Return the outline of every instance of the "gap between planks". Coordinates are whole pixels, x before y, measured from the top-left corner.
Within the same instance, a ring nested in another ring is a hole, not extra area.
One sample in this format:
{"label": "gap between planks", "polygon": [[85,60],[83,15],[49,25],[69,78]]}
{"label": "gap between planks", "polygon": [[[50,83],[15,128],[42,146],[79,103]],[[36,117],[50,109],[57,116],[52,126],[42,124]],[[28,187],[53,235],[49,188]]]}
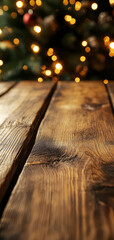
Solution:
{"label": "gap between planks", "polygon": [[[49,105],[52,97],[56,89],[57,85],[57,83],[54,83],[50,88],[48,93],[47,96],[43,96],[44,100],[43,104],[40,109],[37,109],[37,113],[32,123],[25,139],[19,151],[19,153],[17,153],[17,156],[13,163],[11,168],[5,177],[7,179],[5,179],[3,184],[0,188],[1,194],[3,190],[3,194],[0,195],[0,216],[1,218],[4,209],[10,196],[13,189],[17,181],[19,176],[28,157],[31,151],[34,144],[37,132],[42,120],[43,119]],[[5,124],[7,128],[7,118]],[[13,123],[13,119],[11,119],[11,124]],[[16,120],[14,115],[14,122]],[[8,92],[12,87],[7,91],[8,94]],[[16,86],[16,84],[12,85],[15,86]],[[35,84],[33,83],[31,82],[31,84]],[[18,165],[18,161],[20,161],[19,163]],[[29,118],[28,121],[29,123]],[[10,119],[9,122],[10,124]],[[41,86],[43,86],[42,84]],[[21,162],[20,160],[21,158]],[[11,172],[12,170],[12,174]],[[11,173],[11,177],[10,175]],[[5,187],[5,191],[4,189]],[[3,118],[4,120],[4,117]],[[7,186],[4,186],[5,185]]]}
{"label": "gap between planks", "polygon": [[1,97],[7,93],[14,87],[16,86],[18,82],[11,81],[9,82],[0,82],[0,97]]}

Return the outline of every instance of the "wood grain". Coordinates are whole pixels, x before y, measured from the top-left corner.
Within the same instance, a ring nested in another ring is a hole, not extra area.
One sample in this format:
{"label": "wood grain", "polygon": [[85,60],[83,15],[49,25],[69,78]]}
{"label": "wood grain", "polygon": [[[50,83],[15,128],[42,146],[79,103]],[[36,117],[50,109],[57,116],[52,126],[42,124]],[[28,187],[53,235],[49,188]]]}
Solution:
{"label": "wood grain", "polygon": [[110,82],[107,86],[109,94],[110,100],[112,104],[113,112],[114,110],[114,82]]}
{"label": "wood grain", "polygon": [[8,91],[16,85],[16,82],[12,81],[10,82],[0,82],[0,97],[7,93]]}
{"label": "wood grain", "polygon": [[54,87],[53,83],[47,83],[39,84],[36,82],[21,82],[11,90],[5,95],[0,98],[0,114],[1,112],[0,119],[0,201],[1,203],[13,178],[18,168],[21,168],[21,164],[23,164],[29,151],[30,154],[31,146],[31,142],[34,135],[35,131],[39,124],[48,105],[49,101],[49,97]]}
{"label": "wood grain", "polygon": [[80,84],[70,83],[60,83],[44,119],[41,124],[38,132],[36,142],[32,151],[27,161],[11,196],[2,218],[0,227],[2,240],[25,240],[23,239],[32,240],[94,240],[98,239],[109,240],[114,240],[114,230],[113,226],[114,214],[114,161],[113,163],[114,150],[113,146],[114,142],[114,121],[106,90],[102,83],[94,82],[81,82]]}

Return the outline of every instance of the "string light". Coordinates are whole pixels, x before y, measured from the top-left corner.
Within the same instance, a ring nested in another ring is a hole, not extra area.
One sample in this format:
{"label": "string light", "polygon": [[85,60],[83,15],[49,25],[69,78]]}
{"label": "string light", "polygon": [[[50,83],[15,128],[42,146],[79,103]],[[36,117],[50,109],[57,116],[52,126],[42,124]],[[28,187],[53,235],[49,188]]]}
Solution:
{"label": "string light", "polygon": [[109,46],[110,46],[111,49],[114,49],[114,42],[111,42]]}
{"label": "string light", "polygon": [[17,10],[20,15],[23,15],[24,14],[24,10],[23,9],[19,9]]}
{"label": "string light", "polygon": [[44,66],[43,64],[41,67],[42,70],[45,70],[46,68],[45,64]]}
{"label": "string light", "polygon": [[38,53],[40,49],[41,48],[37,45],[33,44],[31,46],[32,51],[36,53]]}
{"label": "string light", "polygon": [[51,70],[46,70],[45,73],[46,76],[51,76],[52,73]]}
{"label": "string light", "polygon": [[91,7],[93,11],[94,10],[97,10],[98,6],[98,4],[96,3],[92,3]]}
{"label": "string light", "polygon": [[20,15],[23,15],[24,14],[24,10],[23,9],[19,9],[17,10]]}
{"label": "string light", "polygon": [[40,77],[36,80],[40,83],[43,82],[43,78],[41,77]]}
{"label": "string light", "polygon": [[74,25],[76,23],[76,19],[74,18],[72,18],[70,22],[71,25]]}
{"label": "string light", "polygon": [[72,5],[75,4],[75,0],[70,0],[70,4]]}
{"label": "string light", "polygon": [[37,6],[41,6],[42,5],[42,1],[40,0],[36,0],[36,4]]}
{"label": "string light", "polygon": [[52,61],[56,61],[57,60],[57,56],[55,55],[54,55],[51,57]]}
{"label": "string light", "polygon": [[113,7],[114,5],[114,0],[109,0],[110,5]]}
{"label": "string light", "polygon": [[75,80],[76,83],[79,83],[80,82],[80,78],[78,77],[76,77]]}
{"label": "string light", "polygon": [[0,60],[0,66],[4,65],[3,64],[3,60]]}
{"label": "string light", "polygon": [[82,41],[82,46],[85,47],[87,46],[87,41],[83,40],[85,41]]}
{"label": "string light", "polygon": [[18,8],[22,8],[23,6],[23,2],[22,1],[18,1],[17,0],[16,5]]}
{"label": "string light", "polygon": [[8,11],[8,6],[6,5],[4,5],[3,8],[4,11]]}
{"label": "string light", "polygon": [[49,48],[47,52],[48,57],[49,56],[52,56],[54,52],[54,49],[53,48]]}
{"label": "string light", "polygon": [[76,1],[75,6],[75,10],[78,11],[81,9],[82,5],[82,3],[78,1]]}
{"label": "string light", "polygon": [[68,5],[68,0],[63,0],[63,5]]}
{"label": "string light", "polygon": [[12,18],[15,19],[17,18],[17,13],[16,12],[12,12],[11,15]]}
{"label": "string light", "polygon": [[69,15],[65,15],[64,18],[66,22],[68,22],[72,25],[76,23],[76,19],[75,18],[71,18],[73,17]]}
{"label": "string light", "polygon": [[56,68],[54,71],[57,75],[58,74],[60,73],[60,70]]}
{"label": "string light", "polygon": [[70,15],[65,15],[64,19],[66,20],[64,21],[70,22],[72,18]]}
{"label": "string light", "polygon": [[39,26],[34,26],[34,30],[36,33],[40,33],[41,31],[41,27]]}
{"label": "string light", "polygon": [[31,16],[33,14],[33,10],[31,9],[29,9],[28,12]]}
{"label": "string light", "polygon": [[81,62],[85,62],[86,61],[86,57],[85,56],[81,56],[80,59]]}
{"label": "string light", "polygon": [[109,56],[112,57],[114,56],[114,42],[111,42],[109,45],[110,53],[109,51]]}
{"label": "string light", "polygon": [[113,54],[110,50],[109,55],[111,57],[113,57],[114,56],[114,52]]}
{"label": "string light", "polygon": [[20,42],[18,38],[14,38],[13,41],[13,42],[15,45],[19,45]]}
{"label": "string light", "polygon": [[88,54],[91,50],[90,47],[86,47],[85,50]]}
{"label": "string light", "polygon": [[0,9],[0,15],[3,15],[3,11],[4,10]]}
{"label": "string light", "polygon": [[60,63],[56,63],[56,66],[55,64],[56,69],[57,69],[61,71],[63,68],[62,64]]}
{"label": "string light", "polygon": [[35,1],[34,0],[30,0],[29,4],[33,7],[35,6]]}
{"label": "string light", "polygon": [[28,66],[27,65],[23,65],[23,70],[26,70],[24,71],[28,70]]}
{"label": "string light", "polygon": [[2,29],[0,29],[0,36],[3,32]]}
{"label": "string light", "polygon": [[104,84],[108,84],[108,80],[106,79],[102,82],[104,82]]}

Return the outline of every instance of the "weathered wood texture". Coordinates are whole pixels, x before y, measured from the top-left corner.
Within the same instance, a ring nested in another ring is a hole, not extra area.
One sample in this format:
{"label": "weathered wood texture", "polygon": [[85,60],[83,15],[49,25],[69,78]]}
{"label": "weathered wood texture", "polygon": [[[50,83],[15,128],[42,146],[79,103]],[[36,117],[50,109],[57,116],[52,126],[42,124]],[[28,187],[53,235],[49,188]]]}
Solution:
{"label": "weathered wood texture", "polygon": [[34,132],[41,120],[46,108],[48,105],[49,100],[48,98],[53,87],[53,83],[44,83],[40,85],[36,82],[21,82],[12,89],[6,94],[0,98],[0,156],[0,202],[2,202],[4,196],[8,188],[17,169],[23,164],[26,159],[26,155],[30,151],[31,145],[31,140],[34,134]]}
{"label": "weathered wood texture", "polygon": [[6,93],[12,88],[16,85],[16,83],[12,81],[10,82],[0,82],[0,97],[4,95]]}
{"label": "weathered wood texture", "polygon": [[4,240],[32,240],[94,240],[98,239],[109,240],[114,240],[114,228],[113,224],[114,216],[114,161],[113,163],[114,150],[113,146],[114,140],[114,123],[111,109],[108,98],[107,92],[102,83],[94,82],[81,82],[80,84],[70,83],[59,83],[58,88],[38,132],[36,142],[14,189],[4,212],[1,224],[1,239]]}
{"label": "weathered wood texture", "polygon": [[112,104],[113,110],[114,112],[114,82],[110,82],[107,86],[110,98]]}

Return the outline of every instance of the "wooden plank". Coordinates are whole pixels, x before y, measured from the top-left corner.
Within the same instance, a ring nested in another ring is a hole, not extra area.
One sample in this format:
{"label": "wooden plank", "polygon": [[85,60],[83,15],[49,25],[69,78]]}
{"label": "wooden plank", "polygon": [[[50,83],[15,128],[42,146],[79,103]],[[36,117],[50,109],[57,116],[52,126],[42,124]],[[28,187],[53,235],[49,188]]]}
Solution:
{"label": "wooden plank", "polygon": [[107,86],[107,87],[109,94],[110,99],[112,106],[114,112],[114,82],[110,82]]}
{"label": "wooden plank", "polygon": [[12,81],[10,82],[0,82],[0,97],[7,93],[8,91],[16,85],[16,82]]}
{"label": "wooden plank", "polygon": [[0,201],[1,203],[13,178],[17,171],[17,169],[21,169],[21,164],[23,165],[26,159],[27,155],[31,151],[33,137],[35,133],[34,133],[40,123],[41,120],[50,100],[50,97],[54,88],[55,87],[53,83],[45,83],[39,84],[36,82],[21,82],[11,90],[5,95],[0,98],[0,114],[1,112],[0,119]]}
{"label": "wooden plank", "polygon": [[80,84],[70,83],[60,83],[44,119],[41,124],[38,132],[36,142],[14,189],[4,212],[1,222],[1,239],[8,240],[18,239],[21,240],[28,239],[39,240],[97,240],[95,239],[112,240],[114,237],[113,219],[114,215],[114,173],[113,175],[114,166],[113,162],[114,150],[113,146],[114,140],[114,123],[111,109],[106,90],[102,83],[94,82],[81,82]]}

